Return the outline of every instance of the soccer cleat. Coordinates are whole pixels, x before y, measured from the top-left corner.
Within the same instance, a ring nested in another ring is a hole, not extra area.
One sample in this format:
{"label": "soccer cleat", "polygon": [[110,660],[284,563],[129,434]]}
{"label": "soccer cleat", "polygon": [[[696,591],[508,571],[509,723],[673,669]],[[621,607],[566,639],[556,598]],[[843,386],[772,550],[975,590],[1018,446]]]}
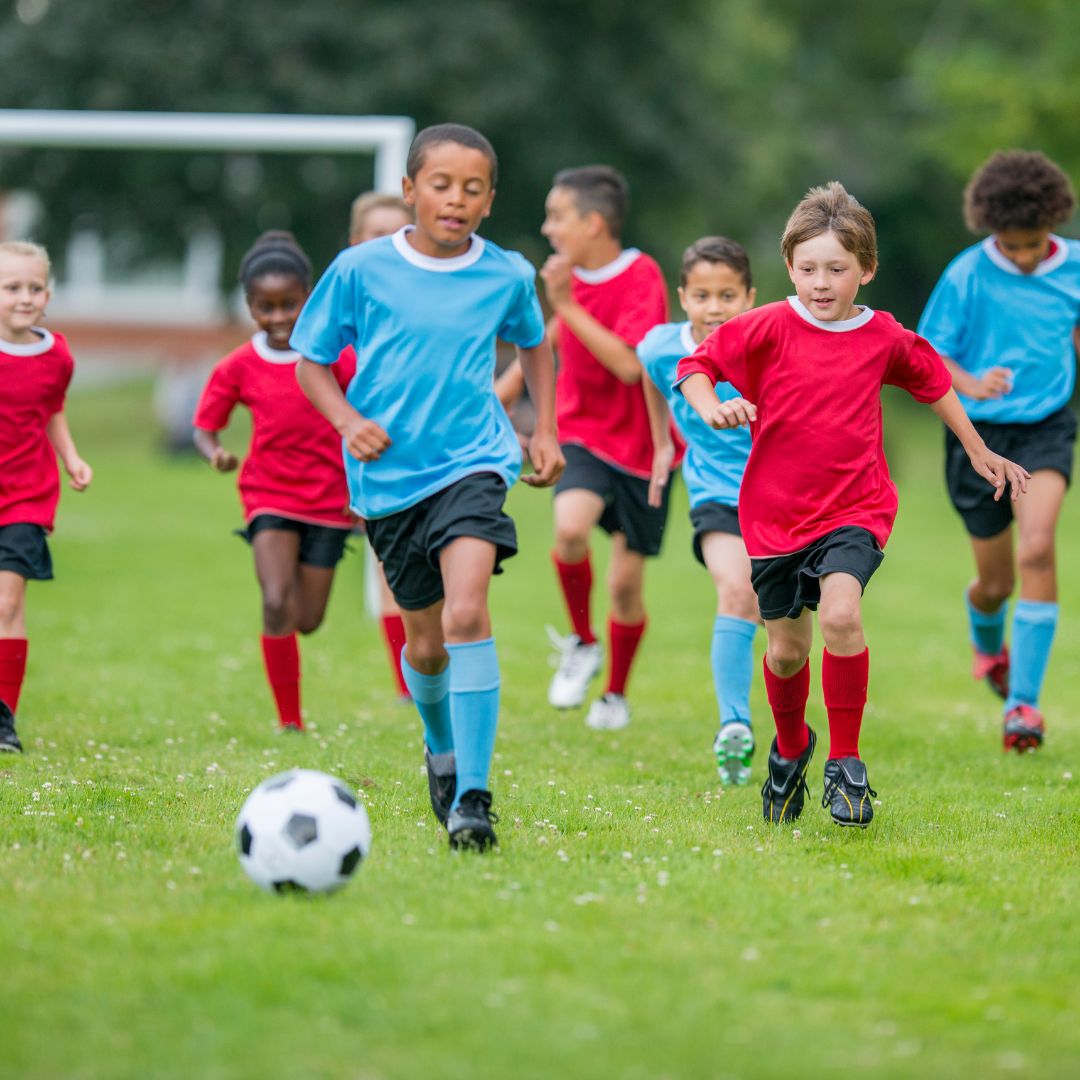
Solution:
{"label": "soccer cleat", "polygon": [[1005,751],[1014,750],[1020,753],[1037,749],[1041,746],[1044,736],[1044,727],[1043,718],[1039,710],[1031,706],[1020,704],[1009,710],[1004,717],[1003,728],[1003,747]]}
{"label": "soccer cleat", "polygon": [[715,738],[713,746],[720,780],[726,786],[734,785],[742,786],[748,783],[751,772],[751,761],[755,748],[755,741],[751,727],[743,721],[733,721],[722,726]]}
{"label": "soccer cleat", "polygon": [[447,821],[451,849],[467,849],[482,851],[499,844],[492,825],[498,821],[497,815],[491,812],[492,794],[487,790],[471,789],[463,794],[457,807],[450,812]]}
{"label": "soccer cleat", "polygon": [[602,663],[602,649],[599,642],[584,644],[578,635],[572,634],[562,638],[550,625],[546,630],[556,653],[552,661],[558,666],[549,686],[548,699],[551,705],[559,709],[577,708],[584,703],[589,683],[599,673]]}
{"label": "soccer cleat", "polygon": [[6,703],[0,700],[0,752],[6,752],[17,753],[22,752],[22,745],[16,732],[14,715]]}
{"label": "soccer cleat", "polygon": [[630,722],[630,709],[625,696],[606,691],[600,698],[593,702],[586,716],[586,725],[595,730],[614,730],[625,728]]}
{"label": "soccer cleat", "polygon": [[977,680],[985,680],[991,691],[1004,700],[1008,698],[1009,688],[1009,655],[1007,646],[1004,646],[999,654],[987,654],[975,649],[973,658],[972,677]]}
{"label": "soccer cleat", "polygon": [[430,799],[433,812],[440,824],[446,826],[450,810],[456,791],[456,763],[454,751],[433,755],[425,744],[424,754],[428,780]]}
{"label": "soccer cleat", "polygon": [[834,823],[843,826],[867,827],[872,820],[874,815],[872,800],[877,794],[869,785],[865,764],[858,758],[849,756],[827,761],[824,770],[824,789],[821,806],[829,808]]}
{"label": "soccer cleat", "polygon": [[768,759],[768,774],[761,790],[763,801],[763,814],[766,821],[772,823],[790,822],[796,820],[802,812],[805,796],[808,792],[805,776],[816,746],[816,735],[813,729],[808,727],[809,739],[807,747],[801,756],[795,759],[788,759],[780,756],[776,737],[772,742]]}

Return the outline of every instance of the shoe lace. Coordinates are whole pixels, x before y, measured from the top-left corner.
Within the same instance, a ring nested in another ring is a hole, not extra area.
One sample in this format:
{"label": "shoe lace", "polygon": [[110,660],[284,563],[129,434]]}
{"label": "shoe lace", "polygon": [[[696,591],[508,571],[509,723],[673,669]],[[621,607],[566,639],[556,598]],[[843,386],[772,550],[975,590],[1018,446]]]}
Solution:
{"label": "shoe lace", "polygon": [[[776,792],[772,785],[771,777],[766,776],[761,791],[763,797],[770,796],[770,802],[775,801],[776,794],[783,794],[783,792]],[[809,790],[804,775],[797,775],[796,792],[801,788],[801,792],[804,799],[809,795]]]}
{"label": "shoe lace", "polygon": [[557,668],[560,674],[565,677],[572,678],[578,675],[588,662],[587,657],[581,650],[582,642],[576,634],[561,636],[552,626],[545,626],[546,631],[555,653],[548,658],[550,666]]}
{"label": "shoe lace", "polygon": [[821,803],[822,807],[828,807],[833,797],[843,784],[847,794],[862,797],[864,793],[873,798],[877,798],[877,793],[868,783],[864,785],[849,785],[842,771],[838,770],[833,776],[826,780]]}
{"label": "shoe lace", "polygon": [[499,824],[499,815],[491,809],[491,795],[487,793],[478,793],[468,792],[461,798],[461,804],[465,805],[474,810],[481,810],[492,824]]}

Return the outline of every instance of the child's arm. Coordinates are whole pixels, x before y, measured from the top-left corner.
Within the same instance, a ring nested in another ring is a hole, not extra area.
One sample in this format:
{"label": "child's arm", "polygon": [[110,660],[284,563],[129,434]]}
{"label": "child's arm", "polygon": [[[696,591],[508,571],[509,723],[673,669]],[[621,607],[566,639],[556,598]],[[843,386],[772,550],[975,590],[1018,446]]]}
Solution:
{"label": "child's arm", "polygon": [[217,432],[199,428],[195,428],[193,434],[193,442],[197,450],[210,464],[214,470],[225,473],[235,470],[238,464],[238,458],[221,445]]}
{"label": "child's arm", "polygon": [[669,481],[675,453],[674,443],[671,437],[670,411],[666,398],[645,371],[642,378],[642,383],[654,450],[648,496],[648,504],[653,507],[661,507],[663,490]]}
{"label": "child's arm", "polygon": [[1027,488],[1027,481],[1031,476],[1024,468],[992,452],[975,429],[967,415],[954,389],[950,389],[943,397],[928,406],[952,431],[960,441],[975,471],[993,484],[996,489],[995,500],[1000,500],[1008,483],[1014,502]]}
{"label": "child's arm", "polygon": [[72,489],[80,492],[86,489],[92,481],[93,472],[90,466],[79,455],[67,424],[65,412],[57,412],[50,417],[46,427],[46,432],[48,439],[63,463],[65,469],[69,476]]}
{"label": "child's arm", "polygon": [[703,420],[714,428],[723,429],[749,425],[757,420],[757,410],[754,404],[741,397],[721,401],[716,393],[714,384],[704,372],[694,372],[677,385],[688,402]]}
{"label": "child's arm", "polygon": [[975,376],[949,357],[941,356],[953,379],[953,387],[959,393],[974,400],[984,400],[1000,397],[1012,391],[1013,371],[1008,368],[997,366],[990,369],[980,377]]}
{"label": "child's arm", "polygon": [[327,366],[305,358],[300,358],[296,373],[299,385],[312,404],[342,436],[345,447],[351,455],[362,462],[376,461],[391,444],[389,436],[377,423],[361,416],[348,402],[334,373]]}
{"label": "child's arm", "polygon": [[525,380],[519,356],[514,359],[495,380],[495,393],[503,407],[508,411],[517,403],[525,389]]}
{"label": "child's arm", "polygon": [[622,382],[629,385],[638,384],[642,375],[642,368],[635,350],[616,334],[601,324],[573,299],[571,289],[571,265],[564,256],[555,255],[548,257],[540,273],[545,285],[547,297],[556,314],[596,359]]}
{"label": "child's arm", "polygon": [[532,475],[523,477],[524,483],[536,487],[548,487],[555,484],[565,468],[565,459],[558,443],[555,416],[555,385],[554,362],[551,348],[546,336],[539,344],[531,348],[518,348],[517,356],[536,414],[535,429],[529,444],[529,455],[534,471]]}

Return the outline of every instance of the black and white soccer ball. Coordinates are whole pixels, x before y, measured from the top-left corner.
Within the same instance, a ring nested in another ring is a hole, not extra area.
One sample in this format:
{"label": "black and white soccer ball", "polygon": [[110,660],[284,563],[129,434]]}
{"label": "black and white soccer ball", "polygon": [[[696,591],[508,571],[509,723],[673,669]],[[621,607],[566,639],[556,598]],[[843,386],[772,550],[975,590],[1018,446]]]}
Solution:
{"label": "black and white soccer ball", "polygon": [[243,806],[236,822],[236,837],[241,867],[256,884],[271,892],[328,892],[340,888],[354,875],[370,851],[371,831],[367,811],[344,782],[315,770],[295,769],[266,779],[253,790]]}

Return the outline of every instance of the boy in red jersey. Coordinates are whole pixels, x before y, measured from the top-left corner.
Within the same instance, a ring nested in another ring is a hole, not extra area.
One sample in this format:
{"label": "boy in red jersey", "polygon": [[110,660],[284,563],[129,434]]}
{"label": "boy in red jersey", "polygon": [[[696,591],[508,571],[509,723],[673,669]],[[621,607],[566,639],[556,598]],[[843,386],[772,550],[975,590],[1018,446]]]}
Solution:
{"label": "boy in red jersey", "polygon": [[633,248],[623,249],[621,237],[628,206],[628,188],[623,175],[608,166],[587,166],[558,172],[546,201],[543,233],[555,251],[540,270],[555,317],[559,365],[556,402],[559,438],[568,464],[556,488],[554,561],[573,629],[565,640],[550,631],[561,660],[549,688],[549,702],[559,709],[582,705],[589,683],[602,666],[602,652],[589,616],[592,575],[588,537],[597,524],[613,537],[608,583],[611,603],[609,622],[610,674],[605,694],[591,706],[585,723],[596,729],[622,728],[631,720],[625,692],[630,670],[647,622],[642,596],[645,558],[659,554],[667,512],[667,487],[660,507],[650,506],[648,497],[653,458],[653,425],[661,422],[649,411],[641,383],[642,367],[635,350],[648,331],[667,320],[667,289],[655,260]]}
{"label": "boy in red jersey", "polygon": [[[347,511],[348,496],[339,438],[302,393],[295,375],[299,355],[289,349],[289,336],[310,290],[311,266],[290,233],[270,232],[260,237],[241,262],[240,277],[252,316],[260,330],[250,341],[225,357],[212,372],[195,414],[195,445],[217,472],[236,470],[238,461],[217,439],[237,403],[248,406],[253,420],[252,442],[238,481],[247,526],[242,535],[251,543],[263,600],[262,652],[281,727],[301,731],[300,664],[296,633],[311,634],[323,621],[335,571],[354,521]],[[355,357],[334,364],[335,377],[346,387],[355,369]]]}
{"label": "boy in red jersey", "polygon": [[50,580],[54,576],[46,536],[52,531],[59,497],[59,480],[56,458],[59,454],[74,490],[84,491],[92,480],[92,468],[79,456],[64,416],[64,399],[73,371],[73,360],[63,337],[38,327],[50,297],[49,283],[50,263],[46,250],[35,244],[20,242],[0,243],[0,435],[0,752],[20,752],[22,748],[14,722],[25,672],[28,647],[25,620],[26,580]]}
{"label": "boy in red jersey", "polygon": [[[780,244],[797,295],[736,317],[713,332],[677,369],[682,393],[702,418],[717,428],[751,425],[753,441],[740,495],[739,515],[768,641],[763,673],[777,731],[769,757],[769,775],[762,789],[764,817],[769,822],[792,821],[801,813],[816,737],[805,723],[813,610],[817,609],[824,642],[822,681],[830,732],[830,757],[825,767],[823,801],[837,824],[866,827],[873,818],[873,795],[857,746],[868,685],[869,659],[861,619],[861,593],[881,561],[897,510],[897,495],[884,457],[880,387],[898,385],[934,411],[958,437],[974,470],[993,485],[999,499],[1009,484],[1014,500],[1026,488],[1027,472],[989,450],[966,416],[942,359],[928,343],[884,313],[854,304],[859,287],[870,282],[878,266],[874,218],[837,182],[810,191],[791,215]],[[743,396],[721,403],[713,388],[718,381],[730,381]]]}

